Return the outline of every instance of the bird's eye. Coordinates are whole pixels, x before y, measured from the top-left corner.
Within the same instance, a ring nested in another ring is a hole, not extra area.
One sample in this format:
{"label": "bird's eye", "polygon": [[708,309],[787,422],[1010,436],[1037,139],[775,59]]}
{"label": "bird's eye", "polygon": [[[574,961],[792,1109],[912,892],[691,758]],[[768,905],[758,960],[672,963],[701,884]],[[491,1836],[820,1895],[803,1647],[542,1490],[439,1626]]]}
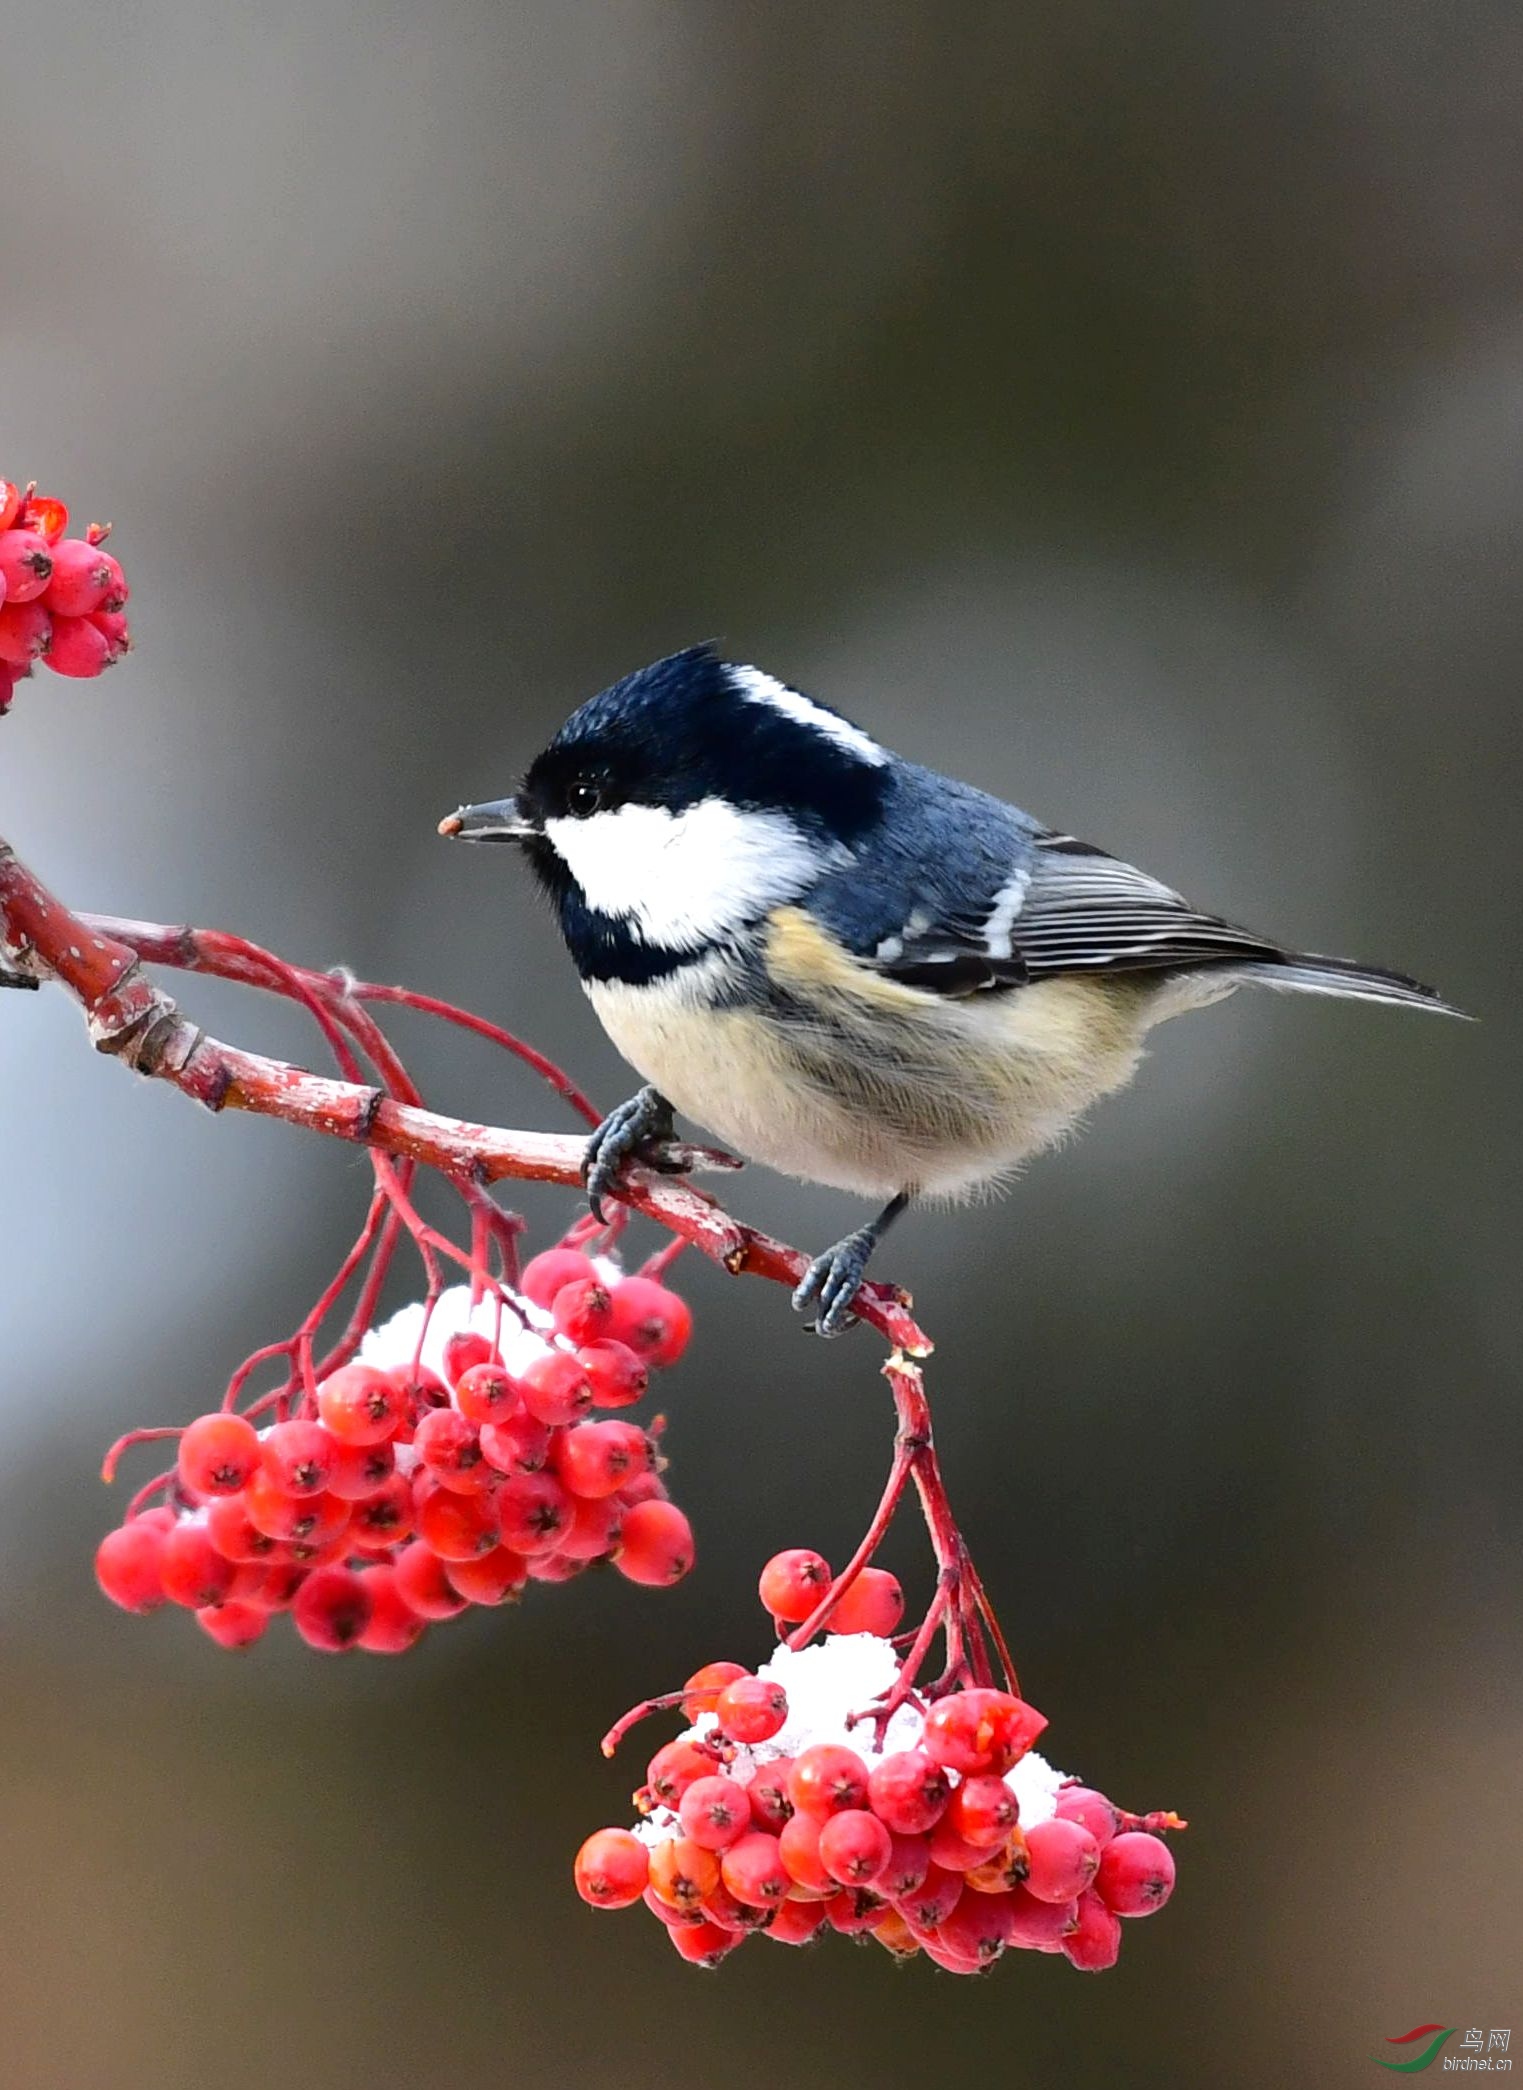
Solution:
{"label": "bird's eye", "polygon": [[594,814],[604,806],[606,794],[602,786],[590,780],[578,779],[570,784],[567,791],[567,808],[571,815],[578,818],[585,818]]}

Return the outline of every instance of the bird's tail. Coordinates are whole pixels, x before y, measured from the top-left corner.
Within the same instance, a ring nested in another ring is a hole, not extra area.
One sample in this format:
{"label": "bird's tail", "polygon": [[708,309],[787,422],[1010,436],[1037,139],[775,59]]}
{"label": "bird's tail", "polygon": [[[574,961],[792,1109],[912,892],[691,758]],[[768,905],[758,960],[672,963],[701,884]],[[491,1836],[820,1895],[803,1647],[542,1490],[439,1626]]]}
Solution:
{"label": "bird's tail", "polygon": [[1277,990],[1316,993],[1410,1007],[1469,1020],[1467,1013],[1444,1000],[1435,989],[1398,972],[1311,953],[1288,952],[1282,957],[1232,965],[1234,977]]}

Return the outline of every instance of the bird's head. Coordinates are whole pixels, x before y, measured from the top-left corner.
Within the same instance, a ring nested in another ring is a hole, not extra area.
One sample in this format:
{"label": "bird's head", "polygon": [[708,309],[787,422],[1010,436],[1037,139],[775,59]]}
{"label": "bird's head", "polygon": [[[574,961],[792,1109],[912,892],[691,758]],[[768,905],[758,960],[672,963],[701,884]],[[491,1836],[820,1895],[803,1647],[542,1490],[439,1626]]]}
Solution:
{"label": "bird's head", "polygon": [[470,841],[518,841],[563,910],[617,924],[638,941],[674,952],[695,952],[805,889],[880,816],[888,753],[838,714],[754,668],[726,663],[707,645],[677,653],[623,679],[576,710],[533,763],[513,797],[463,807],[440,824],[442,833]]}

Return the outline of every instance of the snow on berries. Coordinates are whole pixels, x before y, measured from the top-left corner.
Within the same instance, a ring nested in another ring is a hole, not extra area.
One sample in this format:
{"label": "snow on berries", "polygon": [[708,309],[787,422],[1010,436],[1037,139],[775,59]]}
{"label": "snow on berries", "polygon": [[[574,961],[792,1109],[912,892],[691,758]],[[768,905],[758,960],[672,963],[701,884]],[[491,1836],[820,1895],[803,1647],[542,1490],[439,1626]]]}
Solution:
{"label": "snow on berries", "polygon": [[67,537],[68,511],[61,502],[0,478],[0,716],[10,707],[16,683],[28,676],[36,659],[66,678],[93,678],[128,650],[131,636],[123,613],[130,591],[119,563],[103,547],[110,528],[92,525],[82,538]]}
{"label": "snow on berries", "polygon": [[[261,1637],[275,1613],[288,1612],[297,1635],[320,1652],[404,1653],[431,1624],[519,1598],[531,1581],[560,1582],[606,1561],[632,1583],[665,1588],[688,1573],[694,1558],[692,1526],[666,1493],[657,1421],[648,1428],[621,1413],[646,1392],[650,1370],[679,1356],[691,1323],[685,1305],[663,1284],[624,1275],[614,1261],[559,1247],[529,1263],[521,1290],[473,1301],[468,1286],[447,1291],[366,1332],[354,1356],[307,1392],[206,1413],[180,1431],[139,1433],[178,1437],[175,1463],[101,1543],[95,1565],[102,1592],[122,1609],[143,1614],[167,1604],[190,1610],[216,1645],[241,1650]],[[752,1727],[765,1732],[771,1695],[762,1685]],[[605,1330],[618,1319],[625,1336],[599,1333],[578,1347],[577,1328]]]}
{"label": "snow on berries", "polygon": [[[951,1973],[978,1973],[1011,1948],[1061,1954],[1076,1968],[1095,1972],[1116,1963],[1123,1919],[1161,1908],[1173,1887],[1174,1861],[1158,1830],[1183,1826],[1174,1815],[1133,1816],[1053,1768],[1033,1747],[1047,1721],[1013,1691],[969,1685],[927,1703],[902,1689],[901,1662],[889,1637],[900,1612],[884,1631],[834,1631],[810,1645],[783,1644],[754,1674],[731,1661],[706,1664],[669,1700],[652,1701],[611,1732],[606,1752],[643,1712],[679,1702],[692,1726],[656,1751],[635,1801],[642,1818],[631,1828],[603,1828],[585,1841],[572,1868],[577,1892],[595,1909],[645,1905],[685,1961],[713,1968],[753,1934],[796,1946],[828,1931],[869,1936],[899,1959],[923,1956]],[[818,1554],[793,1549],[767,1563],[760,1594],[775,1619],[811,1611],[829,1591],[830,1573]]]}

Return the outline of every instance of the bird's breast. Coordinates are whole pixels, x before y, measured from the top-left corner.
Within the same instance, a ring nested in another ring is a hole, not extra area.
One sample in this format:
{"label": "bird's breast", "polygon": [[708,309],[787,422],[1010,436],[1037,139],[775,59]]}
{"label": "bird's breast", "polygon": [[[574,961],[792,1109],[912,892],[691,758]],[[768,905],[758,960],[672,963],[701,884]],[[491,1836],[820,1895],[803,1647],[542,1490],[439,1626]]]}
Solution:
{"label": "bird's breast", "polygon": [[587,981],[585,989],[617,1050],[683,1112],[743,1155],[792,1175],[876,1198],[909,1186],[933,1195],[962,1193],[1060,1137],[1098,1096],[1126,1083],[1138,1059],[1144,1001],[1138,991],[1113,981],[1067,978],[951,1003],[880,978],[812,928],[775,920],[766,973],[780,991],[768,1000],[726,994],[723,962],[708,958],[649,985]]}

